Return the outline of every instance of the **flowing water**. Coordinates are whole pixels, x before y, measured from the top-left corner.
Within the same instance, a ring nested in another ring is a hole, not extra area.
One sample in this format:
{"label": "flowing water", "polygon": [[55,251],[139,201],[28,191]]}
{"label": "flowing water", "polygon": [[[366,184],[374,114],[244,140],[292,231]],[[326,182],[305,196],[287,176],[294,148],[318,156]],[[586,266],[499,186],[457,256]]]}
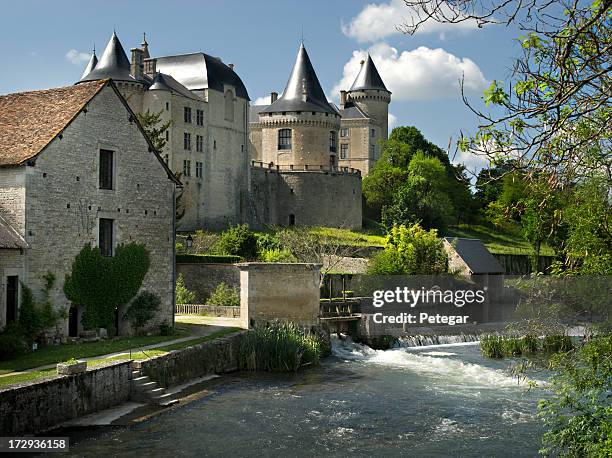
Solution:
{"label": "flowing water", "polygon": [[72,446],[71,453],[75,456],[283,456],[391,456],[532,457],[537,455],[542,429],[535,415],[537,400],[545,395],[543,389],[529,390],[506,373],[508,362],[486,359],[480,356],[478,345],[474,343],[449,344],[378,351],[347,341],[334,340],[334,357],[325,359],[321,366],[290,375],[241,373],[226,377],[211,395],[133,426],[101,432]]}

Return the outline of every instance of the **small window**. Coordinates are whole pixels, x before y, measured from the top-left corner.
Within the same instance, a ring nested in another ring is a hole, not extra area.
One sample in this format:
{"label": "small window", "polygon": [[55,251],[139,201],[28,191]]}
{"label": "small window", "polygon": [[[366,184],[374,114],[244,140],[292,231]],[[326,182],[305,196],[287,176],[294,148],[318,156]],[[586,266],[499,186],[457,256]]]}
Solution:
{"label": "small window", "polygon": [[165,140],[168,141],[169,141],[169,132],[167,129],[165,132]]}
{"label": "small window", "polygon": [[100,150],[99,165],[99,188],[104,189],[113,190],[113,151],[105,150]]}
{"label": "small window", "polygon": [[184,107],[184,122],[187,123],[192,123],[192,115],[191,108],[189,107]]}
{"label": "small window", "polygon": [[166,110],[168,111],[170,109],[170,105],[169,102],[166,102],[165,105]]}
{"label": "small window", "polygon": [[348,157],[349,144],[344,143],[342,145],[341,143],[340,159],[347,159]]}
{"label": "small window", "polygon": [[113,256],[113,226],[114,221],[111,219],[99,218],[99,245],[100,253],[104,256]]}
{"label": "small window", "polygon": [[294,226],[295,224],[295,214],[290,214],[289,217],[289,224],[290,226]]}
{"label": "small window", "polygon": [[292,133],[291,129],[280,129],[278,132],[278,150],[290,150],[292,147]]}
{"label": "small window", "polygon": [[199,152],[203,152],[203,136],[199,135],[196,135],[196,151]]}
{"label": "small window", "polygon": [[370,154],[374,155],[375,153],[375,146],[374,144],[370,144]]}
{"label": "small window", "polygon": [[184,134],[184,149],[187,150],[191,150],[191,134],[186,132]]}
{"label": "small window", "polygon": [[371,130],[371,136],[373,139],[376,135],[376,131],[373,127]]}
{"label": "small window", "polygon": [[215,139],[213,142],[213,149],[215,149],[215,151],[217,147],[217,143]]}
{"label": "small window", "polygon": [[340,137],[345,138],[349,137],[349,129],[347,128],[342,128],[340,131]]}
{"label": "small window", "polygon": [[201,178],[202,178],[202,162],[196,162],[196,177]]}
{"label": "small window", "polygon": [[196,112],[196,122],[198,126],[203,126],[204,124],[204,111],[199,109],[197,109]]}
{"label": "small window", "polygon": [[329,151],[335,153],[337,150],[337,132],[335,131],[330,131],[329,134]]}
{"label": "small window", "polygon": [[183,163],[183,176],[187,177],[191,176],[191,161],[189,160],[184,160]]}

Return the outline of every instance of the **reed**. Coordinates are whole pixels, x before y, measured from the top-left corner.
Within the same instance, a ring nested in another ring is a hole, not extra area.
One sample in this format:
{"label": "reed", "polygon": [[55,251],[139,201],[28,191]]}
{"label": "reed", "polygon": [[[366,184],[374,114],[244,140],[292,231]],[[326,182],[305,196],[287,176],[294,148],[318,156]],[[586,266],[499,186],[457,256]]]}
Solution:
{"label": "reed", "polygon": [[566,352],[572,350],[574,346],[570,337],[563,335],[550,335],[544,337],[542,345],[543,351],[550,353]]}
{"label": "reed", "polygon": [[480,345],[481,353],[485,356],[491,358],[504,358],[504,339],[502,336],[492,335],[487,335],[480,338]]}

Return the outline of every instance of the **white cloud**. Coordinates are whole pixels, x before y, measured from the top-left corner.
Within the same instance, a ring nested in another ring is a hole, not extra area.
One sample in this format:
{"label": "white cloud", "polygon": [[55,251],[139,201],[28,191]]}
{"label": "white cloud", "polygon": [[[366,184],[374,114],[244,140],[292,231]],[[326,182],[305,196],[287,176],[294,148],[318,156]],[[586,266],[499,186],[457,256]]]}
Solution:
{"label": "white cloud", "polygon": [[485,155],[479,154],[469,151],[465,151],[457,150],[456,155],[451,154],[451,159],[454,164],[463,164],[469,172],[467,173],[472,173],[476,174],[482,169],[490,166],[489,160]]}
{"label": "white cloud", "polygon": [[[344,34],[361,42],[377,41],[394,34],[400,33],[397,28],[403,24],[412,24],[413,20],[418,19],[418,15],[405,5],[404,0],[389,0],[389,3],[367,4],[358,15],[351,19],[350,24],[342,24],[342,30]],[[418,28],[416,33],[438,33],[441,39],[446,39],[446,32],[452,31],[459,32],[465,32],[477,28],[477,23],[473,20],[468,20],[454,24],[442,23],[429,19]]]}
{"label": "white cloud", "polygon": [[397,124],[397,117],[391,113],[388,113],[388,128],[390,132]]}
{"label": "white cloud", "polygon": [[259,97],[254,100],[251,104],[251,106],[258,105],[268,105],[271,103],[271,99],[270,95],[267,96]]}
{"label": "white cloud", "polygon": [[[480,93],[489,84],[477,64],[468,58],[461,58],[449,53],[442,48],[432,49],[422,46],[413,50],[400,52],[395,48],[385,43],[378,43],[370,47],[369,51],[386,86],[393,93],[392,100],[419,100],[456,98],[460,96],[460,79],[464,77],[464,88],[467,93]],[[355,50],[343,69],[343,77],[334,87],[332,92],[337,95],[341,89],[347,90],[353,83],[360,68],[360,62],[367,57],[367,50]]]}
{"label": "white cloud", "polygon": [[75,65],[79,66],[84,64],[88,62],[92,54],[77,51],[76,49],[70,49],[65,55],[65,59]]}

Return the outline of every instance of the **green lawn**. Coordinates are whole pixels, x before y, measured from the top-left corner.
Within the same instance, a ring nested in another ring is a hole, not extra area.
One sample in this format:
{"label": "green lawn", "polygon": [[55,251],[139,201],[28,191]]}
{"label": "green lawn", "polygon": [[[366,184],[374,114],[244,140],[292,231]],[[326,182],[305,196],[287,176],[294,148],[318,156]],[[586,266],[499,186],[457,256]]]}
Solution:
{"label": "green lawn", "polygon": [[[440,235],[451,237],[476,238],[481,240],[492,253],[507,254],[532,255],[533,251],[528,241],[524,239],[518,230],[514,231],[504,231],[487,226],[481,225],[470,225],[463,224],[450,228]],[[546,256],[554,256],[554,251],[548,246],[544,245],[541,250],[541,255]]]}
{"label": "green lawn", "polygon": [[314,227],[309,230],[316,234],[329,237],[336,241],[347,245],[360,246],[377,246],[382,247],[385,243],[385,237],[383,236],[374,234],[373,231],[364,230],[362,231],[353,231],[345,229],[322,227]]}

